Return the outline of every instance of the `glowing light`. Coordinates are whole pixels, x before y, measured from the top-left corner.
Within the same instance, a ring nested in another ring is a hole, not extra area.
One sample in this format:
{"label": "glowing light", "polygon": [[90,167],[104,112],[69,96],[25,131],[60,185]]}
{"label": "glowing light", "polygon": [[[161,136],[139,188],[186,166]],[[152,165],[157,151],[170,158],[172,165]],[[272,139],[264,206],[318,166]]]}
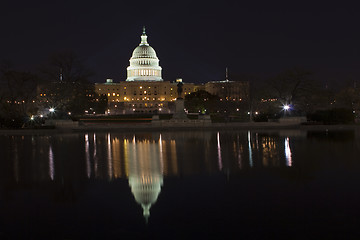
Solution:
{"label": "glowing light", "polygon": [[54,113],[55,112],[55,108],[51,107],[49,110],[50,113]]}
{"label": "glowing light", "polygon": [[222,170],[222,163],[221,152],[220,137],[219,132],[217,132],[217,144],[218,156],[218,160],[219,170]]}
{"label": "glowing light", "polygon": [[249,163],[250,167],[253,167],[252,150],[251,145],[251,134],[249,130],[248,132],[248,140],[249,156]]}
{"label": "glowing light", "polygon": [[160,157],[160,161],[161,173],[165,172],[164,171],[163,155],[163,151],[162,138],[161,134],[160,133],[159,140],[159,147]]}
{"label": "glowing light", "polygon": [[90,158],[89,145],[89,138],[88,134],[85,134],[85,150],[86,166],[86,170],[88,178],[90,178],[91,174]]}
{"label": "glowing light", "polygon": [[292,156],[290,147],[289,142],[289,138],[287,138],[289,137],[285,138],[285,150],[286,166],[287,166],[291,167],[292,165]]}
{"label": "glowing light", "polygon": [[290,106],[288,105],[284,105],[283,108],[283,110],[287,111],[290,110]]}
{"label": "glowing light", "polygon": [[113,176],[112,173],[113,173],[112,160],[111,143],[111,136],[109,132],[107,135],[107,153],[108,169],[108,175],[111,180]]}
{"label": "glowing light", "polygon": [[94,146],[93,148],[94,148],[93,156],[94,162],[94,168],[95,176],[97,176],[98,162],[96,155],[97,155],[96,148],[97,150],[96,145],[96,135],[94,132],[93,138],[94,144],[93,142]]}
{"label": "glowing light", "polygon": [[49,175],[52,181],[53,179],[54,181],[54,176],[55,172],[54,167],[54,157],[52,148],[50,145],[49,150]]}

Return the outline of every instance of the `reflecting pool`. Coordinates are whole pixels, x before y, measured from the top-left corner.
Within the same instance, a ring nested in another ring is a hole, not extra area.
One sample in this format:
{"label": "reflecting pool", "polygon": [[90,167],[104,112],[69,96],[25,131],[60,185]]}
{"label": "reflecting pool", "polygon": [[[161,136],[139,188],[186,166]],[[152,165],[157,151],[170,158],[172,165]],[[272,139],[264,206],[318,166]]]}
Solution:
{"label": "reflecting pool", "polygon": [[1,152],[0,163],[0,238],[69,239],[81,239],[160,238],[164,239],[227,238],[234,236],[245,239],[269,239],[283,237],[291,239],[334,238],[360,238],[358,227],[360,223],[360,133],[357,129],[344,131],[321,130],[317,131],[293,130],[249,131],[177,131],[125,133],[117,132],[66,133],[50,135],[0,135]]}

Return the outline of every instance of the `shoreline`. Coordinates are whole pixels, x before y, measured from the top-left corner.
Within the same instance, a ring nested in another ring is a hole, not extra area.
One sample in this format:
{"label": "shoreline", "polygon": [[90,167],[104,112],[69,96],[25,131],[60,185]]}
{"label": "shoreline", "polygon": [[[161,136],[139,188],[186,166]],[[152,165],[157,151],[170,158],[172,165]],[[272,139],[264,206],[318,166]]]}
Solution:
{"label": "shoreline", "polygon": [[79,126],[75,128],[33,129],[0,129],[0,135],[46,135],[66,133],[96,132],[118,132],[161,131],[200,131],[229,130],[258,130],[262,131],[271,130],[286,130],[291,129],[291,130],[314,131],[325,131],[329,130],[333,131],[352,130],[360,130],[360,125],[356,124],[344,125],[346,124],[336,125],[307,125],[265,122],[248,122],[246,123],[214,123],[207,125],[192,125],[188,124],[173,126],[162,126],[152,125],[151,123],[135,124],[119,124],[115,123],[97,124],[87,124]]}

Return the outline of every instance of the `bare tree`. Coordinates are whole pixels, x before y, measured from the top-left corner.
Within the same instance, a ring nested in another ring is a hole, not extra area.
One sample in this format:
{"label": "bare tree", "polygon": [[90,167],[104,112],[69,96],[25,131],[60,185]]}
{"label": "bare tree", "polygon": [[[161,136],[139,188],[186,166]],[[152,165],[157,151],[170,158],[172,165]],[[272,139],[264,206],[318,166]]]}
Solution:
{"label": "bare tree", "polygon": [[313,81],[310,77],[312,73],[308,71],[297,68],[292,68],[294,69],[287,70],[281,73],[274,78],[271,79],[269,83],[269,87],[272,92],[273,96],[279,100],[283,104],[288,104],[300,106],[298,110],[304,110],[300,108],[301,104],[305,101],[306,98],[310,97],[313,92],[315,86]]}
{"label": "bare tree", "polygon": [[74,52],[69,51],[67,52],[62,52],[56,53],[51,55],[47,63],[41,70],[43,76],[47,82],[58,82],[79,83],[87,83],[89,79],[93,74],[91,71],[86,68],[81,60]]}
{"label": "bare tree", "polygon": [[37,109],[35,103],[36,94],[36,90],[39,78],[34,74],[29,72],[14,70],[8,65],[2,65],[0,69],[0,82],[1,86],[0,99],[0,114],[3,119],[9,119],[13,121],[18,118],[20,125],[24,122],[26,117],[35,113]]}
{"label": "bare tree", "polygon": [[95,90],[93,84],[89,84],[89,79],[93,74],[86,68],[81,60],[72,52],[60,52],[52,55],[46,65],[41,70],[43,82],[39,89],[39,100],[42,109],[53,107],[55,107],[59,115],[63,116],[69,112],[73,114],[83,114],[85,110],[90,108],[95,99]]}

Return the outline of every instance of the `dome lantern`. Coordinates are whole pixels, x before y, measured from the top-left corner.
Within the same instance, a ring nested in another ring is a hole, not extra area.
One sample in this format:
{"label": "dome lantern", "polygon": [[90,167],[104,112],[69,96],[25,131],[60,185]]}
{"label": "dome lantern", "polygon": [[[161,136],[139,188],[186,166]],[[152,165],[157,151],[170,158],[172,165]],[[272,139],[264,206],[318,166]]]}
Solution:
{"label": "dome lantern", "polygon": [[149,46],[148,42],[147,41],[147,36],[145,30],[145,25],[143,28],[143,34],[141,36],[141,43],[138,45],[140,46],[144,45]]}

